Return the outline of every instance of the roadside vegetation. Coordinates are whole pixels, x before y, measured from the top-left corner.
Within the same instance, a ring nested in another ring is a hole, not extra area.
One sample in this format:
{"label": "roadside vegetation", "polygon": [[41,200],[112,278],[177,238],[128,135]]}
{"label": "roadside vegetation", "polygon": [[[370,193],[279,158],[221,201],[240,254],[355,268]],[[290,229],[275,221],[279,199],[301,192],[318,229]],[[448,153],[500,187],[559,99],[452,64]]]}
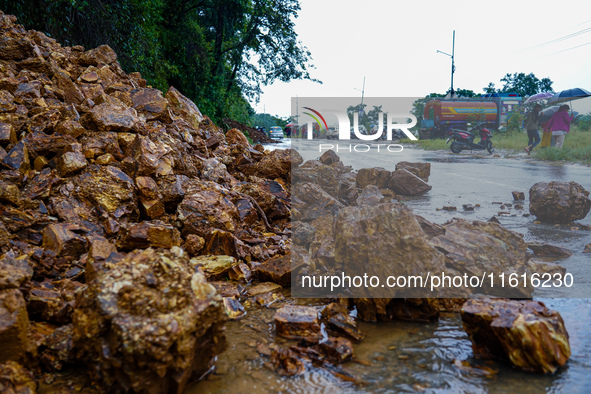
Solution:
{"label": "roadside vegetation", "polygon": [[[563,147],[559,149],[553,147],[543,148],[536,147],[530,157],[541,160],[591,163],[591,131],[584,125],[572,126],[570,133],[566,137]],[[492,139],[495,149],[512,151],[516,153],[522,152],[528,141],[526,132],[510,132],[508,133],[495,133]],[[445,149],[449,150],[449,144],[445,144],[446,139],[430,139],[415,141],[405,139],[400,142],[407,144],[416,144],[426,150],[436,150]],[[476,136],[476,142],[480,138]]]}

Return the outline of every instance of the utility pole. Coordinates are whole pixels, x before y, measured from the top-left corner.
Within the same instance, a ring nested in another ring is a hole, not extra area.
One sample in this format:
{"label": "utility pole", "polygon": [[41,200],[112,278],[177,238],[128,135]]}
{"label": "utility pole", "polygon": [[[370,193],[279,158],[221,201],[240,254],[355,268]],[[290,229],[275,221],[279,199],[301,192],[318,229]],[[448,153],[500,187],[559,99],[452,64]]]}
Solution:
{"label": "utility pole", "polygon": [[453,32],[452,49],[452,53],[451,55],[447,53],[437,50],[437,53],[441,53],[451,57],[452,64],[451,65],[451,82],[450,97],[454,98],[453,97],[455,93],[453,87],[453,78],[455,70],[454,58],[455,52],[455,29]]}
{"label": "utility pole", "polygon": [[360,91],[362,92],[361,105],[359,112],[360,116],[362,116],[364,110],[363,109],[364,94],[365,86],[365,81],[366,77],[364,75],[363,85],[363,89],[361,90],[354,88],[355,90]]}

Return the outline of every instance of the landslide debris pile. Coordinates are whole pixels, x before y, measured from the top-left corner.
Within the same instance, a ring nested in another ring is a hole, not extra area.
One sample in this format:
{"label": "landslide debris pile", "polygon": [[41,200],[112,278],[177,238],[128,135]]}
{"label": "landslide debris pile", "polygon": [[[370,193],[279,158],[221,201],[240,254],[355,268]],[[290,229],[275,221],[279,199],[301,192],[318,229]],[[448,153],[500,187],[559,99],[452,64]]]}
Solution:
{"label": "landslide debris pile", "polygon": [[[252,148],[242,132],[232,128],[226,134],[173,86],[165,94],[148,86],[139,73],[126,74],[119,65],[116,53],[106,45],[88,51],[79,46],[64,47],[40,32],[25,29],[16,23],[16,17],[0,13],[0,344],[0,362],[20,363],[37,375],[87,365],[93,380],[106,390],[182,392],[190,378],[206,372],[215,356],[225,348],[223,326],[226,319],[221,298],[206,280],[206,272],[190,258],[205,255],[224,255],[254,263],[285,254],[289,247],[291,151],[266,151],[259,145]],[[18,371],[20,366],[5,364],[7,370]],[[21,384],[19,375],[7,386]]]}

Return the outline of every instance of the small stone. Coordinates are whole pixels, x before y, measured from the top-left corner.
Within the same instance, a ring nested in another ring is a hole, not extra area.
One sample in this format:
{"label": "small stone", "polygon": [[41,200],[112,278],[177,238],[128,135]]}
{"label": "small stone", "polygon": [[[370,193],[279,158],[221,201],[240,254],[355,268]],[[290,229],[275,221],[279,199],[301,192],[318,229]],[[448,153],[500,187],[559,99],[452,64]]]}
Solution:
{"label": "small stone", "polygon": [[320,326],[320,322],[318,318],[318,310],[314,307],[287,305],[277,311],[274,318],[277,334],[289,339],[298,339],[317,340],[321,338]]}

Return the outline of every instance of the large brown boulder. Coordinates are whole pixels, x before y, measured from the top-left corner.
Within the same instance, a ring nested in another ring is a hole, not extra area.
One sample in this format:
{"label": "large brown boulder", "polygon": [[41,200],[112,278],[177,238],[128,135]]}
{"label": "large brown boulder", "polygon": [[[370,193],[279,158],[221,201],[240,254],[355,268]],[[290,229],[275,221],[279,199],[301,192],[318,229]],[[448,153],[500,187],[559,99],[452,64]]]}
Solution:
{"label": "large brown boulder", "polygon": [[215,357],[225,346],[223,327],[225,320],[221,298],[200,273],[196,273],[189,263],[187,255],[179,247],[168,250],[149,249],[132,252],[120,260],[110,269],[98,272],[97,276],[79,296],[73,319],[73,340],[79,359],[86,361],[93,379],[100,381],[104,388],[115,391],[182,393],[191,378],[198,377],[209,369]]}
{"label": "large brown boulder", "polygon": [[559,313],[549,309],[540,301],[520,301],[504,299],[493,299],[485,298],[468,300],[462,308],[461,313],[464,328],[471,340],[474,353],[487,358],[498,358],[507,360],[516,367],[523,370],[547,373],[553,373],[567,362],[571,354],[569,339],[564,323]]}
{"label": "large brown boulder", "polygon": [[388,188],[392,190],[396,193],[405,196],[413,196],[425,194],[427,192],[432,189],[432,186],[428,185],[424,180],[406,169],[402,168],[392,172],[388,185]]}
{"label": "large brown boulder", "polygon": [[529,193],[529,199],[530,201],[529,210],[531,214],[536,216],[539,221],[552,223],[567,223],[585,218],[591,208],[591,200],[589,197],[589,191],[585,190],[581,185],[575,182],[565,182],[553,181],[548,183],[544,182],[537,183],[530,188]]}
{"label": "large brown boulder", "polygon": [[15,289],[9,289],[5,290],[0,290],[0,343],[3,343],[0,347],[0,364],[10,360],[20,362],[28,362],[31,356],[36,355],[36,347],[29,336],[30,324],[25,302],[23,296],[19,290]]}
{"label": "large brown boulder", "polygon": [[[461,219],[455,219],[443,226],[444,234],[434,237],[430,241],[430,245],[444,253],[447,259],[447,266],[452,267],[462,275],[466,274],[480,278],[494,273],[496,279],[500,273],[505,273],[507,277],[512,274],[520,275],[529,273],[527,266],[528,257],[527,252],[527,245],[520,234],[511,231],[494,222],[468,221]],[[492,283],[487,279],[477,288],[478,292],[510,297],[528,297],[533,292],[533,288],[520,286],[502,288],[497,281]]]}
{"label": "large brown boulder", "polygon": [[[445,256],[430,245],[414,214],[406,205],[399,203],[384,203],[376,205],[366,205],[341,209],[334,226],[336,264],[349,276],[377,276],[384,285],[388,276],[426,275],[427,272],[441,272],[445,270]],[[396,297],[426,296],[428,290],[397,287],[361,287],[350,287],[354,295],[364,297],[392,298]]]}
{"label": "large brown boulder", "polygon": [[430,163],[418,162],[411,162],[403,161],[397,163],[395,169],[397,170],[401,169],[405,169],[412,173],[426,182],[428,181],[430,175],[431,165]]}

